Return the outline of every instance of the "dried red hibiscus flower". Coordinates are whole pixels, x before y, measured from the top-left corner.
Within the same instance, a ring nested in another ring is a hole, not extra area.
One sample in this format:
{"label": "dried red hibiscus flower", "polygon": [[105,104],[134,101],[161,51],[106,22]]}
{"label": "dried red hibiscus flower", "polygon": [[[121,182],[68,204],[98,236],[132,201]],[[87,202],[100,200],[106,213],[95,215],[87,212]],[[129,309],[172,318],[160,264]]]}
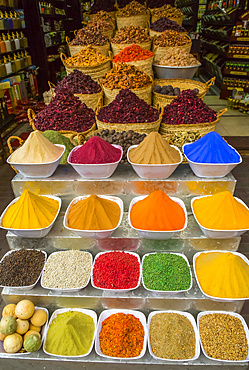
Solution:
{"label": "dried red hibiscus flower", "polygon": [[154,122],[159,119],[159,111],[155,108],[146,103],[143,99],[138,98],[138,96],[129,89],[124,89],[119,92],[114,101],[109,104],[109,105],[102,108],[100,110],[97,118],[102,122],[117,123],[133,123]]}
{"label": "dried red hibiscus flower", "polygon": [[188,89],[181,92],[177,98],[173,100],[170,104],[165,107],[162,118],[162,123],[171,125],[190,124],[196,124],[201,123],[212,122],[216,120],[217,116],[216,112],[207,106],[201,99],[197,97],[196,93],[192,90]]}
{"label": "dried red hibiscus flower", "polygon": [[84,132],[91,128],[95,123],[95,115],[94,111],[86,106],[86,104],[81,102],[78,97],[74,96],[72,92],[68,91],[66,88],[62,88],[51,101],[48,106],[35,117],[34,122],[36,128],[41,131],[52,130],[58,131],[62,130],[67,131]]}

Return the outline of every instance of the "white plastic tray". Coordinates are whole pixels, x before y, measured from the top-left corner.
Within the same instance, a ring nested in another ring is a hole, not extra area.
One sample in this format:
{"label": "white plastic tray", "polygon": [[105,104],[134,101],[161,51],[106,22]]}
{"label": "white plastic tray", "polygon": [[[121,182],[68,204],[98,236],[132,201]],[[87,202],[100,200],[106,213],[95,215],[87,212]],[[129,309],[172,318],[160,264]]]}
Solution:
{"label": "white plastic tray", "polygon": [[[193,208],[193,204],[195,200],[200,199],[205,197],[209,197],[212,195],[207,195],[205,196],[201,196],[192,198],[191,202],[191,206],[192,212],[196,221],[204,235],[209,238],[218,239],[225,239],[237,237],[249,230],[249,229],[228,230],[224,230],[212,229],[206,228],[200,224],[196,216]],[[249,212],[249,209],[245,203],[240,199],[236,197],[234,197],[236,200],[246,207],[246,208]]]}
{"label": "white plastic tray", "polygon": [[130,150],[137,147],[139,145],[132,145],[134,146],[130,146],[127,153],[127,157],[128,161],[132,166],[134,170],[138,175],[140,177],[146,179],[164,179],[169,177],[175,170],[182,161],[183,159],[182,155],[180,151],[176,146],[170,145],[170,146],[178,151],[180,155],[180,162],[175,163],[171,164],[138,164],[131,162],[129,158],[129,154]]}
{"label": "white plastic tray", "polygon": [[[49,313],[47,309],[43,307],[36,307],[35,305],[35,311],[39,309],[40,309],[44,310],[47,314],[47,318],[46,323],[42,326],[41,333],[40,331],[42,341],[41,344],[41,346],[43,342],[45,337],[45,329],[47,325],[49,316]],[[28,353],[32,353],[30,352],[26,352],[20,353],[22,352],[18,352],[14,353],[9,353],[7,354],[11,356],[20,355],[26,355]],[[6,353],[3,346],[3,341],[0,341],[0,353]],[[37,351],[42,347],[40,346],[38,350]]]}
{"label": "white plastic tray", "polygon": [[[63,309],[58,309],[54,311],[50,319],[48,325],[47,323],[44,336],[43,351],[48,355],[49,355],[57,357],[65,357],[75,359],[73,358],[78,358],[87,356],[92,350],[96,334],[97,320],[97,315],[93,310],[77,308],[67,308]],[[64,313],[69,311],[73,311],[80,312],[89,316],[93,319],[95,328],[92,343],[90,348],[88,352],[85,354],[77,356],[71,356],[59,355],[47,352],[45,348],[46,340],[49,327],[51,324],[54,318],[56,318],[58,314]]]}
{"label": "white plastic tray", "polygon": [[72,149],[68,156],[67,161],[81,177],[87,178],[90,179],[103,178],[108,178],[113,174],[122,158],[123,154],[123,151],[121,146],[117,145],[113,145],[115,148],[120,149],[121,153],[120,158],[117,162],[102,164],[78,164],[70,162],[71,155],[73,151],[77,150],[78,148],[82,146],[83,145],[79,145]]}
{"label": "white plastic tray", "polygon": [[[133,310],[123,309],[108,309],[110,310],[105,310],[101,312],[98,322],[96,338],[95,343],[95,350],[97,354],[98,355],[107,358],[111,359],[110,358],[119,360],[124,359],[128,361],[129,360],[139,359],[143,357],[145,355],[147,342],[147,336],[148,336],[146,324],[146,318],[144,314],[142,312]],[[107,318],[113,314],[117,313],[131,314],[133,315],[140,320],[140,321],[144,328],[144,339],[143,348],[139,356],[133,357],[121,358],[123,357],[116,357],[108,356],[103,354],[100,348],[99,336],[102,326],[102,322]]]}
{"label": "white plastic tray", "polygon": [[249,265],[249,260],[242,254],[238,252],[222,250],[215,250],[211,251],[205,251],[196,253],[193,257],[193,267],[196,280],[200,290],[205,296],[219,302],[224,301],[230,302],[233,301],[244,301],[249,299],[249,297],[241,298],[223,298],[207,295],[202,289],[197,276],[196,267],[196,260],[199,255],[203,253],[207,254],[208,253],[218,253],[216,252],[223,253],[231,253],[240,257]]}
{"label": "white plastic tray", "polygon": [[[41,283],[41,287],[45,289],[54,291],[59,292],[75,292],[79,291],[87,286],[90,280],[91,274],[91,269],[90,271],[88,279],[86,284],[81,286],[77,288],[64,288],[66,289],[60,288],[53,288],[45,286],[43,282],[43,279],[46,268],[46,265],[47,263],[53,255],[64,253],[64,251],[58,251],[60,252],[55,252],[50,255],[47,260],[42,273]],[[92,254],[86,251],[81,251],[85,253],[86,253],[90,256],[91,260],[91,268],[92,270],[93,259]]]}
{"label": "white plastic tray", "polygon": [[5,209],[2,214],[0,218],[0,228],[7,230],[13,233],[18,236],[26,238],[42,238],[46,236],[48,234],[52,227],[55,221],[58,216],[61,206],[62,202],[60,198],[52,195],[44,195],[45,197],[53,199],[58,201],[59,205],[57,213],[52,223],[46,227],[45,228],[35,229],[20,229],[6,228],[2,226],[2,220],[4,215],[9,207],[17,201],[20,197],[15,198]]}
{"label": "white plastic tray", "polygon": [[228,144],[239,156],[240,157],[240,161],[236,163],[202,163],[191,161],[187,156],[184,151],[184,148],[193,143],[186,143],[188,144],[184,144],[182,148],[185,155],[188,161],[189,165],[196,176],[200,177],[209,178],[213,178],[215,177],[220,178],[225,176],[230,172],[239,164],[243,161],[240,155],[232,146]]}
{"label": "white plastic tray", "polygon": [[[40,274],[38,278],[35,282],[34,284],[27,286],[19,286],[15,287],[9,286],[0,285],[1,288],[7,287],[7,288],[20,290],[29,290],[33,289],[38,282],[43,272],[47,257],[47,253],[45,251],[39,250],[38,251],[43,253],[45,257],[44,264]],[[0,262],[0,266],[5,257],[21,249],[16,249],[18,250],[11,250],[6,253],[2,258]],[[28,250],[38,250],[36,249],[25,249]]]}
{"label": "white plastic tray", "polygon": [[191,279],[190,286],[188,289],[175,291],[167,291],[155,290],[147,288],[145,285],[143,277],[143,272],[142,274],[142,284],[145,290],[153,292],[158,293],[176,294],[189,291],[192,288],[193,280],[192,274],[189,262],[187,258],[184,254],[179,253],[167,252],[152,252],[154,253],[149,253],[145,254],[142,258],[142,271],[143,271],[143,266],[144,260],[146,256],[159,253],[164,254],[170,254],[177,255],[183,257],[185,261],[186,261],[189,268],[190,276]]}
{"label": "white plastic tray", "polygon": [[185,230],[187,226],[188,222],[188,220],[186,208],[184,203],[181,199],[174,197],[170,197],[170,199],[174,201],[180,205],[184,211],[185,217],[185,223],[183,228],[178,230],[168,231],[162,231],[146,230],[138,229],[132,226],[130,216],[131,210],[134,204],[141,200],[146,198],[148,195],[144,196],[140,196],[133,198],[130,204],[129,208],[129,212],[128,219],[130,227],[131,227],[139,233],[143,238],[163,240],[171,238],[175,233]]}
{"label": "white plastic tray", "polygon": [[[24,176],[30,178],[45,178],[49,177],[54,173],[60,162],[61,158],[65,151],[65,146],[63,145],[57,144],[53,144],[64,149],[62,153],[58,159],[52,162],[42,163],[35,163],[37,164],[31,163],[13,163],[12,164],[11,159],[12,153],[7,159],[7,163],[11,165],[12,166]],[[20,150],[18,148],[16,151]]]}
{"label": "white plastic tray", "polygon": [[73,229],[69,227],[68,226],[68,214],[70,209],[74,204],[83,199],[90,197],[90,195],[85,195],[87,196],[80,196],[73,199],[69,205],[66,211],[63,222],[63,226],[67,229],[74,232],[78,235],[83,238],[89,238],[102,239],[110,237],[111,234],[119,227],[123,217],[123,202],[120,198],[112,196],[98,195],[100,198],[107,199],[116,203],[117,203],[121,211],[119,223],[118,224],[115,228],[107,230],[87,230]]}
{"label": "white plastic tray", "polygon": [[[94,261],[93,268],[92,266],[91,282],[92,286],[97,289],[102,290],[114,292],[126,292],[137,289],[139,287],[141,279],[142,271],[141,263],[139,255],[135,253],[127,251],[108,251],[104,252],[101,252],[96,255]],[[93,277],[94,267],[96,259],[99,258],[100,255],[103,255],[111,252],[120,253],[127,253],[136,257],[139,263],[140,267],[140,271],[138,280],[137,284],[134,288],[124,289],[110,289],[98,287],[94,284]]]}
{"label": "white plastic tray", "polygon": [[[168,310],[166,311],[153,311],[149,314],[148,319],[148,347],[150,355],[154,358],[166,361],[180,362],[181,363],[184,361],[191,361],[195,360],[199,357],[200,353],[200,345],[199,334],[198,332],[196,323],[194,318],[190,313],[181,311]],[[173,313],[181,315],[186,317],[190,322],[194,330],[195,334],[195,353],[194,357],[187,359],[178,360],[174,359],[168,359],[156,356],[153,352],[151,347],[150,338],[150,330],[151,318],[155,315],[160,313]]]}
{"label": "white plastic tray", "polygon": [[[244,328],[247,340],[247,342],[249,347],[249,333],[247,325],[243,317],[237,313],[226,311],[202,311],[204,312],[200,312],[197,317],[197,323],[199,335],[200,336],[200,330],[199,326],[200,318],[203,316],[210,314],[224,314],[236,317],[237,318],[241,321]],[[203,354],[209,359],[216,361],[222,362],[233,363],[237,363],[248,362],[249,360],[249,352],[248,350],[247,358],[244,360],[239,360],[235,361],[231,360],[218,359],[208,356],[204,348],[200,337],[200,343]]]}

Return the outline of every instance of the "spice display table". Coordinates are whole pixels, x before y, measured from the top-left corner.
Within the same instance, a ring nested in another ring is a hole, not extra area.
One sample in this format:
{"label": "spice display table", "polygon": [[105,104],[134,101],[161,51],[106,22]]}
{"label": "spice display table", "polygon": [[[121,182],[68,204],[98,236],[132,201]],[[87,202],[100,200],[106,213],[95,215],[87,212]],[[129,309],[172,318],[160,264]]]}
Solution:
{"label": "spice display table", "polygon": [[[120,165],[111,178],[100,180],[87,180],[82,178],[68,165],[60,165],[52,177],[43,179],[29,179],[17,174],[12,181],[12,187],[16,198],[26,189],[48,195],[53,194],[62,198],[62,208],[59,216],[53,228],[46,237],[39,239],[20,238],[8,231],[7,239],[11,249],[23,248],[39,248],[49,253],[65,249],[86,249],[94,255],[104,250],[132,250],[142,256],[146,253],[157,251],[171,251],[184,253],[188,258],[192,266],[192,256],[200,250],[211,249],[221,249],[235,251],[239,248],[240,238],[234,238],[223,240],[208,239],[203,235],[192,214],[190,208],[191,199],[195,196],[213,194],[217,192],[228,190],[234,194],[236,180],[231,173],[222,179],[208,179],[196,177],[187,164],[181,164],[169,179],[161,180],[147,180],[139,178],[129,165]],[[87,287],[78,292],[70,293],[60,293],[42,288],[39,283],[31,290],[21,290],[10,288],[3,288],[2,296],[5,303],[15,303],[25,298],[32,300],[34,304],[48,308],[51,314],[56,308],[73,307],[82,307],[92,309],[99,314],[102,310],[111,308],[134,309],[140,310],[147,315],[153,310],[165,310],[169,309],[187,311],[195,315],[200,311],[209,310],[220,310],[241,312],[244,301],[224,302],[219,302],[208,299],[201,292],[197,285],[195,278],[193,276],[193,286],[189,292],[173,294],[147,292],[141,285],[138,289],[124,293],[117,293],[95,289],[89,283]],[[138,195],[145,195],[160,189],[170,195],[183,199],[188,211],[188,226],[186,230],[167,240],[154,240],[144,239],[128,225],[128,209],[131,199]],[[101,240],[81,238],[75,234],[63,228],[63,219],[67,205],[74,197],[87,194],[102,194],[119,196],[124,202],[124,216],[120,227],[114,232],[110,238]],[[98,357],[93,349],[89,356],[74,359],[74,363],[126,363],[143,366],[148,365],[164,365],[171,369],[173,365],[181,365],[174,362],[153,359],[147,351],[143,358],[136,360],[118,360]],[[247,363],[227,363],[209,360],[202,354],[196,361],[182,361],[182,366],[198,365],[217,366],[231,365],[233,369],[247,367]],[[14,359],[61,361],[68,361],[72,360],[65,357],[59,358],[48,356],[41,350],[30,354],[15,354]],[[6,353],[0,353],[0,358],[14,358]]]}

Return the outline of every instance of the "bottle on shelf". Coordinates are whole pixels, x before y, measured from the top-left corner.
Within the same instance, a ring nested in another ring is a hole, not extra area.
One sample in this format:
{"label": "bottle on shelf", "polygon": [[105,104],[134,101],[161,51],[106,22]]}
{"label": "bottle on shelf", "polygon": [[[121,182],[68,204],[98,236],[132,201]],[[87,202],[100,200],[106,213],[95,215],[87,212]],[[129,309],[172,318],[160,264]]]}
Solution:
{"label": "bottle on shelf", "polygon": [[12,37],[14,41],[15,45],[15,50],[19,50],[20,48],[20,44],[19,35],[17,31],[15,36],[14,32],[13,34],[12,32]]}
{"label": "bottle on shelf", "polygon": [[6,74],[8,75],[8,74],[12,73],[12,71],[11,62],[9,62],[7,57],[5,55],[3,58],[6,70]]}

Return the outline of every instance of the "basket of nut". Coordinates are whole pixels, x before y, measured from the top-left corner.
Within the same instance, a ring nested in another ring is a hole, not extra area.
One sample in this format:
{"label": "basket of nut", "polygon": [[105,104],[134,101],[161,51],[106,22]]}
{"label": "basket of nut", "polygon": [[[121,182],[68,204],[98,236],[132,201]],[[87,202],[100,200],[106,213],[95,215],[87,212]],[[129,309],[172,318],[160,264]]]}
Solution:
{"label": "basket of nut", "polygon": [[179,50],[184,50],[189,53],[191,49],[192,43],[191,39],[188,35],[179,33],[175,31],[171,30],[167,30],[163,32],[158,36],[155,36],[153,40],[153,47],[152,49],[155,54],[154,63],[158,65],[158,63],[162,57],[164,57],[166,53],[171,53],[176,48]]}
{"label": "basket of nut", "polygon": [[174,21],[180,25],[181,26],[183,21],[184,15],[181,11],[181,10],[175,7],[173,7],[169,4],[166,4],[159,8],[150,9],[151,15],[151,23],[153,23],[159,19],[163,17],[166,17]]}
{"label": "basket of nut", "polygon": [[91,78],[97,81],[105,75],[111,68],[111,59],[104,55],[99,52],[91,46],[87,46],[87,48],[82,50],[78,53],[73,56],[68,58],[62,53],[60,56],[63,64],[64,64],[67,74],[70,74],[74,69],[78,69],[83,73],[91,76]]}
{"label": "basket of nut", "polygon": [[148,34],[148,30],[140,27],[128,26],[117,31],[114,37],[111,41],[111,46],[113,53],[114,57],[116,55],[125,48],[129,46],[131,46],[135,44],[138,45],[143,48],[149,50],[151,49],[151,39],[149,35]]}
{"label": "basket of nut", "polygon": [[118,10],[116,16],[117,28],[120,29],[124,27],[131,26],[139,27],[138,26],[145,28],[148,26],[150,18],[150,14],[145,5],[143,5],[138,2],[134,0],[128,4],[123,8]]}
{"label": "basket of nut", "polygon": [[219,122],[220,118],[227,110],[226,108],[218,112],[216,112],[205,104],[197,95],[195,91],[189,89],[183,91],[168,105],[164,107],[163,112],[162,119],[159,131],[161,135],[168,137],[170,144],[177,146],[182,152],[182,146],[186,143],[194,142],[195,141],[207,133],[215,130],[216,124]]}
{"label": "basket of nut", "polygon": [[116,97],[120,90],[125,89],[129,89],[135,93],[140,99],[144,99],[145,103],[151,104],[151,96],[153,80],[150,76],[146,74],[136,67],[132,65],[122,64],[124,63],[119,63],[113,67],[110,72],[106,74],[102,81],[102,86],[104,93],[104,104],[106,105],[112,102]]}
{"label": "basket of nut", "polygon": [[195,91],[197,95],[200,99],[203,99],[210,87],[214,85],[215,81],[215,76],[205,83],[199,81],[184,79],[155,79],[153,87],[153,106],[158,109],[162,107],[163,108],[168,105],[179,95],[181,91],[189,89]]}

